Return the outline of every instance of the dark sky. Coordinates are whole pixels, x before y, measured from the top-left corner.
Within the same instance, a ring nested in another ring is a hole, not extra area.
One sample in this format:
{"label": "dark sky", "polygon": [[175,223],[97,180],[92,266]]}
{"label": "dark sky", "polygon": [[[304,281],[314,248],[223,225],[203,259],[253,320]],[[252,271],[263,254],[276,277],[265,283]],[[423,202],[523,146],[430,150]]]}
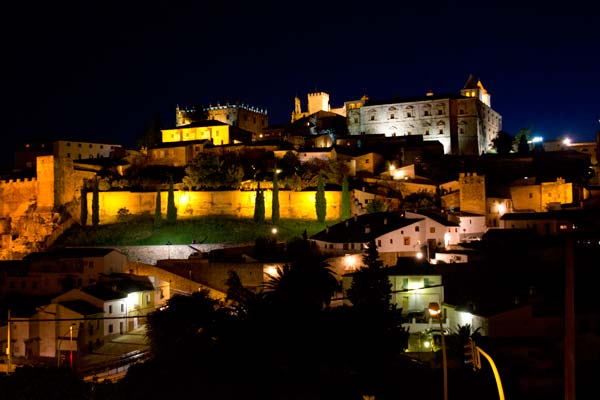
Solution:
{"label": "dark sky", "polygon": [[[3,54],[2,93],[2,137],[9,141],[2,151],[5,162],[16,140],[73,139],[121,143],[131,147],[154,113],[160,112],[164,127],[174,125],[174,106],[239,101],[268,110],[270,124],[289,122],[294,96],[298,94],[306,108],[306,94],[316,90],[330,93],[332,108],[367,94],[371,99],[423,95],[429,88],[438,93],[459,93],[470,72],[480,79],[492,97],[492,107],[503,115],[504,129],[513,134],[525,126],[550,139],[566,134],[579,141],[593,141],[600,114],[600,13],[594,9],[571,8],[553,10],[542,4],[528,8],[510,7],[465,8],[452,3],[429,2],[421,9],[378,3],[347,1],[334,8],[331,3],[281,2],[274,4],[229,1],[210,6],[204,2],[141,2],[123,1],[119,3],[84,1],[70,4],[62,2],[25,2],[2,9],[1,37]],[[304,6],[303,10],[295,13],[287,8]]]}

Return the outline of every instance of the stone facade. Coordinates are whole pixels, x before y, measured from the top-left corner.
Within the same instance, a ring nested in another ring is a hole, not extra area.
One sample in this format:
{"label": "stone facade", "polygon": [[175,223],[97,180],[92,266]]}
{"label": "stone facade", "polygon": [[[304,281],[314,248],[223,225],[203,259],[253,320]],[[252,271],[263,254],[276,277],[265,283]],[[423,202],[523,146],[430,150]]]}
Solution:
{"label": "stone facade", "polygon": [[487,152],[490,148],[491,141],[502,128],[501,115],[490,108],[490,96],[480,83],[473,84],[470,77],[459,95],[434,95],[430,93],[423,97],[410,99],[397,99],[375,102],[367,100],[359,103],[349,110],[347,120],[350,135],[369,134],[382,134],[389,136],[422,135],[424,141],[439,141],[443,146],[445,154],[466,155],[477,155]]}
{"label": "stone facade", "polygon": [[299,98],[295,96],[294,103],[295,107],[291,115],[291,121],[292,123],[300,119],[316,113],[320,111],[325,111],[334,113],[346,117],[346,107],[345,105],[339,108],[332,109],[329,102],[329,94],[324,92],[316,92],[307,94],[307,111],[302,111],[301,102]]}
{"label": "stone facade", "polygon": [[538,185],[533,185],[511,186],[510,191],[514,209],[516,211],[529,211],[542,212],[547,211],[554,206],[558,206],[562,204],[569,204],[573,202],[574,196],[574,189],[572,183],[566,183],[564,179],[559,178],[554,182],[544,182]]}
{"label": "stone facade", "polygon": [[485,180],[485,176],[478,176],[477,173],[459,173],[459,182],[460,210],[462,211],[480,215],[486,215],[486,201]]}
{"label": "stone facade", "polygon": [[[268,125],[268,118],[267,111],[258,108],[243,104],[231,104],[227,103],[223,105],[218,104],[214,106],[210,106],[202,109],[206,119],[219,121],[223,123],[243,129],[259,136]],[[176,127],[190,124],[197,121],[195,120],[197,112],[195,108],[186,109],[177,107],[176,110]]]}

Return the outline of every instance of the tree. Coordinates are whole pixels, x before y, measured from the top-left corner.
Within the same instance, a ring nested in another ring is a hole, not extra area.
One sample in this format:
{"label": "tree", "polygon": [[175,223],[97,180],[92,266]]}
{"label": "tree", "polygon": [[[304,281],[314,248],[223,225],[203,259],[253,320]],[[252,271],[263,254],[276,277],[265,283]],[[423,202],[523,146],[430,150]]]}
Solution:
{"label": "tree", "polygon": [[411,209],[415,210],[422,209],[429,209],[436,208],[439,200],[436,194],[430,192],[425,190],[421,190],[410,194],[405,197],[402,201],[401,205],[402,209]]}
{"label": "tree", "polygon": [[528,140],[526,135],[521,135],[518,140],[518,154],[522,155],[526,155],[530,152]]}
{"label": "tree", "polygon": [[196,157],[185,169],[186,176],[183,179],[184,187],[195,190],[200,189],[238,189],[244,176],[244,170],[239,160],[233,155],[226,155],[222,157],[212,153],[199,153]]}
{"label": "tree", "polygon": [[80,217],[81,225],[84,226],[87,224],[88,211],[87,194],[87,190],[84,184],[80,190]]}
{"label": "tree", "polygon": [[166,219],[168,224],[175,224],[177,219],[177,208],[175,207],[174,194],[173,183],[173,179],[174,178],[170,177],[169,182],[168,200],[167,207],[167,212]]}
{"label": "tree", "polygon": [[98,181],[96,176],[93,181],[92,212],[92,226],[96,228],[99,224],[99,204]]}
{"label": "tree", "polygon": [[162,209],[161,202],[161,193],[160,188],[158,191],[157,189],[156,200],[155,210],[154,223],[154,228],[158,228],[162,226],[162,218],[161,207]]}
{"label": "tree", "polygon": [[260,181],[258,184],[256,191],[255,203],[254,216],[254,221],[261,224],[265,222],[265,212],[264,193],[260,186]]}
{"label": "tree", "polygon": [[345,220],[351,217],[351,203],[349,189],[348,178],[345,174],[342,183],[341,206],[341,220]]}
{"label": "tree", "polygon": [[363,262],[364,266],[354,273],[350,289],[348,291],[348,298],[357,310],[366,312],[367,314],[374,313],[380,314],[389,311],[391,307],[391,284],[386,273],[383,269],[383,264],[379,257],[377,247],[374,239],[371,239],[368,243],[366,252],[363,256]]}
{"label": "tree", "polygon": [[323,177],[319,175],[317,186],[317,190],[315,196],[315,204],[317,219],[319,222],[324,223],[326,218],[326,207],[327,207],[325,195],[325,185]]}
{"label": "tree", "polygon": [[279,187],[277,173],[278,175],[277,169],[277,165],[275,164],[273,175],[273,179],[272,202],[272,223],[277,224],[280,218],[279,195]]}
{"label": "tree", "polygon": [[137,138],[136,143],[138,148],[150,148],[156,146],[162,142],[161,133],[161,120],[159,112],[154,112],[150,120],[140,136]]}
{"label": "tree", "polygon": [[387,204],[383,201],[379,199],[373,199],[368,203],[367,208],[367,212],[370,213],[375,213],[380,212],[387,211]]}
{"label": "tree", "polygon": [[308,255],[277,269],[277,275],[271,276],[265,284],[266,297],[275,303],[277,309],[293,318],[297,316],[316,316],[323,308],[329,306],[333,295],[339,286],[334,273],[324,259],[317,255],[313,256]]}
{"label": "tree", "polygon": [[514,141],[514,137],[509,133],[505,131],[499,131],[496,137],[492,141],[492,148],[496,149],[497,153],[501,155],[505,155],[509,154],[513,147]]}

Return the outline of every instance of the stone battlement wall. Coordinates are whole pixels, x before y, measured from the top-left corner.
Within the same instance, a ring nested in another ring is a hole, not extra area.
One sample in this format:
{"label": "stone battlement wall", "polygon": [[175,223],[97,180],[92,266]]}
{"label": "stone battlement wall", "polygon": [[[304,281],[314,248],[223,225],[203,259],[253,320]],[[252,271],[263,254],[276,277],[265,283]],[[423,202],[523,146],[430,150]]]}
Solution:
{"label": "stone battlement wall", "polygon": [[[252,191],[174,191],[174,198],[178,216],[182,218],[190,217],[222,215],[244,218],[252,218],[254,214],[256,192]],[[127,208],[131,215],[140,215],[146,213],[155,214],[156,192],[149,192],[112,191],[99,193],[100,224],[113,223],[117,221],[118,211],[122,208]],[[314,191],[299,192],[291,191],[279,191],[280,218],[316,219]],[[327,205],[326,219],[331,220],[339,219],[340,215],[341,192],[328,190],[325,194]],[[272,191],[264,191],[265,203],[265,217],[270,218],[271,213]],[[161,211],[166,217],[168,192],[161,192]],[[92,216],[92,193],[88,193],[88,215]]]}

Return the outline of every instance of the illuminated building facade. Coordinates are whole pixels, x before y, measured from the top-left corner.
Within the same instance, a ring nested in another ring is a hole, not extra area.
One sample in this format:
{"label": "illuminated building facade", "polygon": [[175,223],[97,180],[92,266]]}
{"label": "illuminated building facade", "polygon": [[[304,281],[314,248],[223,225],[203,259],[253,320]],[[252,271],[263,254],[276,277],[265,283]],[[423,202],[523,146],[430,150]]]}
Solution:
{"label": "illuminated building facade", "polygon": [[223,105],[218,104],[214,106],[210,106],[197,109],[195,107],[185,108],[176,107],[176,126],[179,127],[202,121],[218,121],[251,132],[258,137],[268,125],[268,118],[267,111],[259,108],[243,104],[233,104],[227,103]]}
{"label": "illuminated building facade", "polygon": [[341,116],[346,117],[346,106],[338,108],[332,109],[329,102],[329,94],[324,92],[316,92],[307,94],[307,111],[302,111],[301,102],[299,98],[295,97],[294,101],[295,103],[294,110],[291,115],[291,121],[292,123],[298,120],[319,112],[322,111],[330,112]]}
{"label": "illuminated building facade", "polygon": [[490,95],[480,82],[470,75],[460,94],[434,95],[432,91],[422,97],[401,99],[401,98],[383,101],[371,101],[366,96],[359,100],[346,102],[348,130],[350,135],[371,134],[383,134],[388,137],[414,135],[422,135],[424,141],[439,141],[443,146],[445,154],[466,155],[478,155],[486,152],[490,149],[491,141],[502,128],[501,115],[491,108]]}
{"label": "illuminated building facade", "polygon": [[178,126],[174,128],[161,130],[163,143],[184,142],[202,140],[208,140],[217,145],[224,145],[230,143],[230,125],[219,121],[209,120],[196,122],[185,125]]}

